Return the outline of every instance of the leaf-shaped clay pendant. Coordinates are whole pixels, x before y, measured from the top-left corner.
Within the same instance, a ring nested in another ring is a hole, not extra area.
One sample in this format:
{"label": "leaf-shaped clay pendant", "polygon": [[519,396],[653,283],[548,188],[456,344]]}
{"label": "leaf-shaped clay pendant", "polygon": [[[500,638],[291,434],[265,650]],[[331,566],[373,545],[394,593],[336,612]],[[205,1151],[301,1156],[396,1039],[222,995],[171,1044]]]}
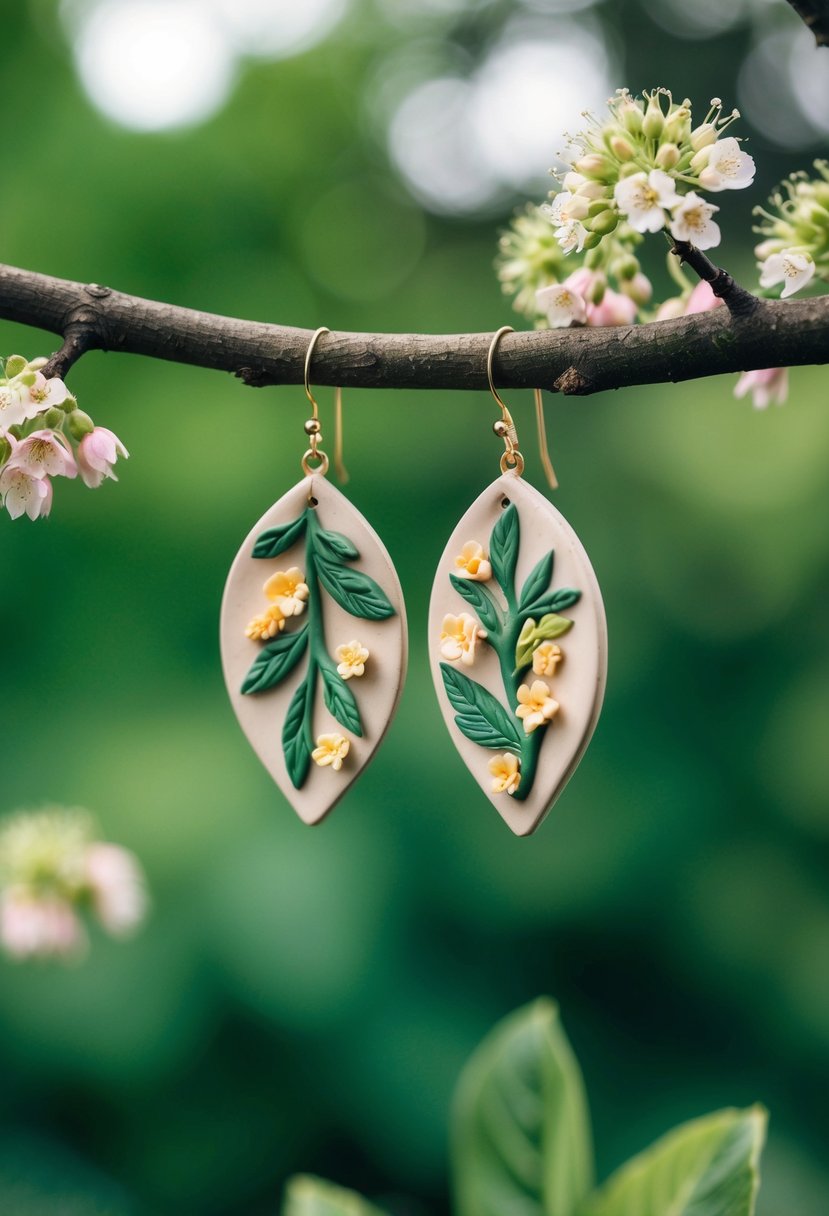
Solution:
{"label": "leaf-shaped clay pendant", "polygon": [[600,590],[587,554],[570,525],[548,500],[510,470],[489,486],[467,511],[450,538],[439,563],[432,592],[429,620],[430,661],[440,706],[454,742],[479,785],[513,831],[520,836],[533,832],[552,806],[577,765],[593,733],[603,700],[607,667],[606,621]]}
{"label": "leaf-shaped clay pendant", "polygon": [[385,547],[363,516],[324,476],[312,474],[292,488],[259,520],[242,545],[228,575],[221,612],[221,649],[225,678],[233,708],[253,749],[305,823],[317,824],[335,805],[371,758],[395,712],[406,670],[407,642],[405,610],[399,581]]}

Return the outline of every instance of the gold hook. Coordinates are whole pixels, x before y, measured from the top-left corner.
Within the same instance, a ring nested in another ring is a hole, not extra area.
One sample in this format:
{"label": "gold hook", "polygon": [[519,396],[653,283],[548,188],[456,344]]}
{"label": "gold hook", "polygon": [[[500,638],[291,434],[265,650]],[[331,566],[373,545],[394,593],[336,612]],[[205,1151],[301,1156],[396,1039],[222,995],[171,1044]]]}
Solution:
{"label": "gold hook", "polygon": [[[315,472],[324,477],[328,471],[329,463],[327,455],[319,447],[322,437],[319,420],[318,404],[311,391],[310,382],[310,373],[313,351],[320,336],[330,332],[328,328],[323,326],[318,328],[311,337],[305,356],[304,371],[304,390],[312,409],[312,416],[304,423],[304,429],[310,440],[310,446],[301,459],[301,467],[307,477]],[[312,466],[311,461],[317,462]]]}
{"label": "gold hook", "polygon": [[514,332],[513,326],[503,326],[494,334],[488,350],[486,366],[487,376],[490,392],[501,410],[503,416],[494,423],[493,430],[504,441],[505,449],[500,462],[502,472],[513,471],[520,477],[524,468],[524,460],[519,450],[517,433],[514,421],[508,408],[496,390],[493,377],[494,358],[499,341],[505,333]]}
{"label": "gold hook", "polygon": [[550,489],[557,489],[559,484],[551,461],[548,447],[542,393],[541,388],[535,388],[534,394],[539,446],[541,461]]}

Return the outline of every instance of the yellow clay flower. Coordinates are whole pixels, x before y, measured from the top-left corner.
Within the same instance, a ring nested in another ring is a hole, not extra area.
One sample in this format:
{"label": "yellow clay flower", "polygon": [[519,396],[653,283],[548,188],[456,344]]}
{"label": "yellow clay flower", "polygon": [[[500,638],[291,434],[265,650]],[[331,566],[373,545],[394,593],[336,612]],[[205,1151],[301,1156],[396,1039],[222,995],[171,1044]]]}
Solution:
{"label": "yellow clay flower", "polygon": [[309,592],[308,587],[304,580],[304,574],[299,568],[293,567],[286,571],[278,571],[268,579],[264,586],[264,591],[267,597],[275,602],[285,616],[299,615],[304,611]]}
{"label": "yellow clay flower", "polygon": [[554,675],[557,666],[563,657],[561,649],[556,643],[547,641],[541,643],[534,652],[532,665],[533,671],[536,675],[550,677]]}
{"label": "yellow clay flower", "polygon": [[339,675],[345,680],[355,677],[361,677],[364,673],[366,661],[369,657],[369,651],[358,640],[352,640],[351,642],[338,646],[335,652],[336,657],[339,661],[337,668]]}
{"label": "yellow clay flower", "polygon": [[480,628],[474,617],[467,613],[461,613],[458,617],[448,613],[443,620],[440,639],[440,650],[442,657],[452,662],[460,661],[469,667],[474,663],[476,646],[479,639],[487,638],[486,631]]}
{"label": "yellow clay flower", "polygon": [[493,777],[492,788],[494,793],[506,792],[511,795],[515,793],[521,781],[518,758],[510,753],[495,755],[489,762],[489,770]]}
{"label": "yellow clay flower", "polygon": [[488,581],[492,575],[491,564],[482,546],[477,541],[471,541],[464,544],[460,553],[455,560],[455,565],[458,571],[458,576],[477,581]]}
{"label": "yellow clay flower", "polygon": [[530,734],[538,727],[551,720],[558,711],[560,705],[552,698],[550,688],[544,681],[536,680],[531,687],[525,684],[520,685],[517,694],[519,705],[515,713],[523,722],[525,734]]}
{"label": "yellow clay flower", "polygon": [[322,767],[330,766],[336,771],[340,770],[350,749],[350,741],[341,735],[333,733],[318,736],[316,741],[317,745],[312,754],[312,758],[316,764]]}
{"label": "yellow clay flower", "polygon": [[245,631],[246,636],[253,640],[269,640],[285,628],[285,617],[280,607],[275,604],[266,609],[264,613],[256,617],[250,622]]}

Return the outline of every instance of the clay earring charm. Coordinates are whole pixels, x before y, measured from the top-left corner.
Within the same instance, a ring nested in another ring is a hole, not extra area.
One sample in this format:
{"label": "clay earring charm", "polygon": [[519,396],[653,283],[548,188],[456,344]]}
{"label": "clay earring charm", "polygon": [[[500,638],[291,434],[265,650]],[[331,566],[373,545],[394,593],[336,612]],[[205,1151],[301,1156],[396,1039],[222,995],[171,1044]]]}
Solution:
{"label": "clay earring charm", "polygon": [[[429,650],[434,681],[443,716],[463,760],[487,797],[516,835],[528,835],[539,825],[572,775],[591,737],[600,712],[607,672],[606,620],[600,590],[589,559],[573,529],[551,503],[521,477],[524,465],[512,416],[494,387],[493,363],[499,339],[512,328],[506,325],[494,335],[487,357],[488,385],[502,413],[492,429],[504,442],[500,476],[474,502],[454,530],[440,560],[432,591],[429,620]],[[556,485],[546,448],[540,390],[535,390],[543,457],[551,484]]]}
{"label": "clay earring charm", "polygon": [[[313,411],[304,428],[310,444],[301,461],[304,477],[261,517],[244,541],[232,565],[225,588],[221,614],[221,647],[224,672],[230,699],[241,726],[258,756],[303,821],[315,825],[333,808],[372,757],[395,712],[405,675],[407,654],[405,610],[399,580],[385,547],[363,516],[326,478],[329,461],[322,449],[318,407],[310,387],[311,358],[320,335],[330,332],[323,326],[312,336],[305,358],[305,391]],[[341,447],[338,424],[336,451]]]}

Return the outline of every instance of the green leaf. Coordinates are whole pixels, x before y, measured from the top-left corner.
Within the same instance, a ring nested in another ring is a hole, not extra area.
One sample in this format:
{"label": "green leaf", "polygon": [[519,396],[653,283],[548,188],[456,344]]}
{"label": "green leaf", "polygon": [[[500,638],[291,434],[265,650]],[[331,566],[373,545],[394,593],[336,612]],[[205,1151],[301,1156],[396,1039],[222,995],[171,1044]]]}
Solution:
{"label": "green leaf", "polygon": [[385,594],[376,582],[363,572],[347,568],[332,560],[328,561],[319,556],[316,565],[318,576],[325,589],[340,606],[351,615],[365,619],[376,620],[383,619],[395,615],[395,610]]}
{"label": "green leaf", "polygon": [[304,533],[306,525],[306,517],[304,513],[298,519],[288,524],[275,527],[263,532],[259,537],[254,545],[253,554],[254,558],[274,558],[295,544]]}
{"label": "green leaf", "polygon": [[759,1182],[759,1160],[764,1142],[767,1118],[764,1110],[756,1106],[745,1110],[727,1109],[681,1125],[624,1165],[579,1210],[579,1216],[743,1216],[753,1216]]}
{"label": "green leaf", "polygon": [[502,624],[498,608],[485,588],[479,583],[473,580],[450,574],[450,581],[453,587],[475,610],[484,628],[493,633],[501,632]]}
{"label": "green leaf", "polygon": [[517,726],[500,703],[489,691],[446,663],[440,663],[444,684],[450,702],[456,713],[455,722],[467,738],[487,748],[521,750],[521,737]]}
{"label": "green leaf", "polygon": [[291,700],[283,726],[282,737],[283,749],[289,776],[295,788],[301,788],[307,776],[311,760],[311,748],[309,744],[305,723],[313,698],[316,671],[314,667],[297,688]]}
{"label": "green leaf", "polygon": [[530,613],[536,617],[551,613],[558,613],[572,606],[581,599],[581,591],[569,588],[563,588],[521,608],[522,613]]}
{"label": "green leaf", "polygon": [[347,537],[340,533],[317,528],[314,534],[315,540],[319,542],[328,553],[339,560],[353,560],[359,557],[359,552],[353,544]]}
{"label": "green leaf", "polygon": [[258,693],[274,687],[297,665],[305,650],[308,638],[307,626],[303,626],[299,631],[281,634],[262,648],[247,674],[241,688],[243,694]]}
{"label": "green leaf", "polygon": [[363,733],[360,713],[352,690],[333,667],[322,666],[324,702],[328,710],[343,727],[361,738]]}
{"label": "green leaf", "polygon": [[519,602],[519,611],[526,611],[535,600],[544,593],[549,586],[552,577],[554,557],[554,551],[551,551],[539,561],[530,574],[523,586]]}
{"label": "green leaf", "polygon": [[[455,1097],[452,1119],[452,1163],[456,1216],[572,1216],[593,1185],[592,1145],[586,1096],[579,1067],[562,1029],[555,1003],[543,998],[505,1018],[484,1040],[463,1070]],[[645,1207],[636,1216],[656,1216]]]}
{"label": "green leaf", "polygon": [[287,1184],[281,1216],[384,1216],[383,1212],[364,1199],[357,1192],[336,1186],[319,1178],[308,1175],[301,1175],[291,1178]]}
{"label": "green leaf", "polygon": [[542,641],[551,640],[564,634],[572,627],[573,623],[570,619],[553,614],[547,614],[537,623],[531,618],[527,620],[523,626],[516,645],[515,662],[517,672],[531,663],[534,651]]}
{"label": "green leaf", "polygon": [[494,574],[503,591],[509,597],[514,596],[514,581],[520,541],[520,531],[518,514],[515,505],[511,504],[503,513],[493,529],[490,540],[490,560]]}

